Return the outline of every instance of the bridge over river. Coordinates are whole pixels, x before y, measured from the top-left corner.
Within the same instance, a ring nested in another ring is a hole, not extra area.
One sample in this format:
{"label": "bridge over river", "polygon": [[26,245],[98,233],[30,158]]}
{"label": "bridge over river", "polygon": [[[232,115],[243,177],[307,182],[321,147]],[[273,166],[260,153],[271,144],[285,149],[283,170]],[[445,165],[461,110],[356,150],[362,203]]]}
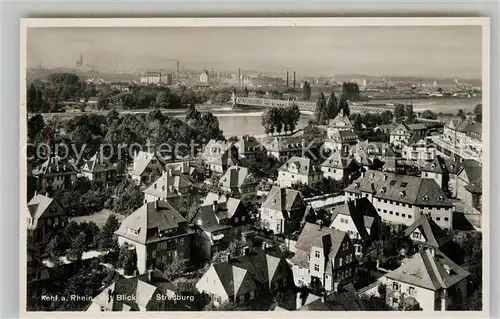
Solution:
{"label": "bridge over river", "polygon": [[[316,108],[316,103],[307,101],[297,101],[285,100],[271,99],[251,97],[233,97],[232,102],[234,106],[250,106],[273,107],[288,107],[294,104],[298,106],[300,111],[307,111],[314,112]],[[352,114],[353,113],[381,113],[385,111],[394,111],[394,106],[384,105],[371,106],[365,105],[356,105],[352,104],[348,106]]]}

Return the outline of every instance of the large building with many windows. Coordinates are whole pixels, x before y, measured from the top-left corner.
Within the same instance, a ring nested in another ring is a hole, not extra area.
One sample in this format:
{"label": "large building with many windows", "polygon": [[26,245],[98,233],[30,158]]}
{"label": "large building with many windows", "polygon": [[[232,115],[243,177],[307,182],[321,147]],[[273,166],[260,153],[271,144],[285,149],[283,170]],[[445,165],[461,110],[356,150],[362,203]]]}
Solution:
{"label": "large building with many windows", "polygon": [[454,205],[446,196],[441,188],[434,179],[403,175],[394,173],[369,170],[345,189],[346,197],[347,200],[356,198],[367,197],[372,203],[381,217],[382,221],[394,224],[400,224],[408,226],[425,214],[429,215],[438,225],[444,229],[452,229]]}

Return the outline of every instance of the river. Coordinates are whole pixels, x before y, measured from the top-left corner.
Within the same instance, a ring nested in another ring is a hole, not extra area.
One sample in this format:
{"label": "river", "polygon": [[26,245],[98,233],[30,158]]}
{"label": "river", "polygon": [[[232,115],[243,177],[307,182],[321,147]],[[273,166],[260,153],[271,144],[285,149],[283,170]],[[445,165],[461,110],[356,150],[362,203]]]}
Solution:
{"label": "river", "polygon": [[[261,115],[263,111],[260,109],[239,108],[233,109],[229,107],[221,107],[219,108],[214,108],[210,111],[218,117],[220,126],[226,137],[237,135],[237,136],[246,134],[258,136],[265,135],[261,123]],[[430,99],[412,100],[414,111],[430,110],[436,113],[456,113],[460,109],[464,109],[464,112],[473,111],[475,105],[481,103],[481,98],[441,98],[437,99]],[[308,121],[312,119],[314,114],[302,112],[298,125],[298,129],[302,128],[308,125]],[[381,104],[394,103],[394,100],[377,100],[365,103],[374,103]]]}

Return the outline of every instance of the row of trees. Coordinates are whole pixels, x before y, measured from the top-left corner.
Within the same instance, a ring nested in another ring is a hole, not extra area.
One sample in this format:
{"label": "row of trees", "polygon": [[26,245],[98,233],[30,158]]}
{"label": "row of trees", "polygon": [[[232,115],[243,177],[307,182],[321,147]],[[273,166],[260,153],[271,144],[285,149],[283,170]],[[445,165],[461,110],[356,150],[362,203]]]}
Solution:
{"label": "row of trees", "polygon": [[346,96],[343,94],[338,102],[334,92],[332,91],[327,101],[323,93],[319,95],[316,105],[315,116],[317,123],[322,124],[327,123],[329,119],[334,119],[341,111],[345,116],[349,116],[350,112],[349,107]]}
{"label": "row of trees", "polygon": [[261,122],[266,134],[274,134],[274,132],[279,134],[282,132],[293,132],[297,125],[300,118],[300,111],[297,105],[293,105],[286,108],[282,107],[276,108],[268,108],[262,115],[262,120]]}

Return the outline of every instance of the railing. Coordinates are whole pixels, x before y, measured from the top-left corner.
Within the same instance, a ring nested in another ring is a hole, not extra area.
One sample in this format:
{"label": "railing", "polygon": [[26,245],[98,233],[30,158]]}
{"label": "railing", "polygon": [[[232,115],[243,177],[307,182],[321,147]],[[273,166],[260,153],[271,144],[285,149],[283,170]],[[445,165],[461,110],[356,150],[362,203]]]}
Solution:
{"label": "railing", "polygon": [[[235,105],[261,106],[266,107],[288,107],[296,104],[299,108],[299,110],[306,111],[315,111],[316,107],[316,102],[300,101],[281,100],[275,99],[258,98],[250,97],[236,97],[234,101]],[[393,108],[389,106],[376,106],[350,105],[349,107],[352,112],[363,113],[369,112],[376,113],[383,112],[388,110],[392,111]]]}

